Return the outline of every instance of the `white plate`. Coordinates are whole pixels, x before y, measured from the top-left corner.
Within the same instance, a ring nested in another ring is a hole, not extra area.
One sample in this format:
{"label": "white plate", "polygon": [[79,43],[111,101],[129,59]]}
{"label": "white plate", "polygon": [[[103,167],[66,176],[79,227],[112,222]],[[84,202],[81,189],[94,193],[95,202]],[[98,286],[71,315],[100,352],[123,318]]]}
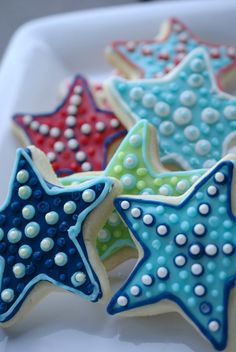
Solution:
{"label": "white plate", "polygon": [[[160,22],[170,16],[178,16],[202,37],[208,40],[236,45],[236,31],[235,27],[236,9],[236,1],[203,1],[152,3],[89,11],[45,18],[27,24],[18,30],[12,40],[4,57],[0,72],[0,156],[2,172],[0,176],[0,202],[4,199],[6,192],[17,143],[10,130],[10,116],[17,111],[39,112],[51,110],[56,104],[56,91],[61,80],[73,73],[78,71],[95,80],[102,79],[110,73],[111,69],[103,60],[103,48],[114,39],[151,38],[156,34]],[[83,301],[74,295],[64,294],[52,294],[41,302],[22,323],[6,331],[0,330],[0,352],[11,352],[71,351],[79,351],[95,349],[99,351],[122,351],[189,352],[210,352],[214,350],[182,319],[174,314],[151,318],[121,319],[108,316],[103,306]],[[127,265],[118,271],[128,272]],[[117,272],[112,275],[117,276]]]}

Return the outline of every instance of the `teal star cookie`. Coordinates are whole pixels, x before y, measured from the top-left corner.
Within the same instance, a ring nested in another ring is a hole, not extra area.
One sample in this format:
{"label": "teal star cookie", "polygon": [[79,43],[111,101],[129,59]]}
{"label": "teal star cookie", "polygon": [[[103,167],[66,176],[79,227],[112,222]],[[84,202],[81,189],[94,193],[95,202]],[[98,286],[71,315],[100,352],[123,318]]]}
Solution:
{"label": "teal star cookie", "polygon": [[221,91],[218,87],[214,77],[209,58],[205,50],[201,48],[197,48],[190,53],[178,66],[167,75],[160,79],[140,80],[128,81],[121,78],[111,78],[106,84],[109,102],[113,109],[128,128],[141,119],[145,119],[154,125],[158,133],[160,141],[160,154],[162,162],[178,163],[181,168],[190,169],[203,167],[208,168],[215,164],[235,142],[236,118],[236,98]]}
{"label": "teal star cookie", "polygon": [[[155,196],[128,196],[118,197],[115,201],[116,208],[129,228],[140,250],[140,258],[133,271],[124,285],[114,296],[108,306],[108,313],[113,314],[129,311],[129,315],[148,314],[156,314],[176,310],[180,312],[191,321],[204,336],[218,350],[222,350],[228,346],[228,335],[231,340],[234,326],[228,324],[228,315],[231,311],[235,295],[234,284],[236,277],[236,239],[235,194],[235,181],[234,177],[236,157],[232,154],[223,159],[205,175],[183,195],[179,198]],[[233,348],[226,351],[235,351],[235,343]],[[235,308],[232,313],[235,317]]]}

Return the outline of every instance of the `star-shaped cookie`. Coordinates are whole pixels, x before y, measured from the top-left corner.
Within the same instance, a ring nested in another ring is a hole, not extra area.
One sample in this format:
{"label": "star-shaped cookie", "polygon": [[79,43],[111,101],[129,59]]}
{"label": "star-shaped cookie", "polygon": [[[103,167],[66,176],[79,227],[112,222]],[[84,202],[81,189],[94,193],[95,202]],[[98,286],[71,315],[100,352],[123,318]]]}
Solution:
{"label": "star-shaped cookie", "polygon": [[105,297],[109,286],[105,271],[97,255],[94,246],[96,234],[105,222],[111,207],[113,197],[119,193],[119,186],[117,181],[102,177],[90,181],[76,187],[65,188],[58,184],[56,177],[43,153],[34,147],[27,149],[19,149],[9,189],[9,194],[0,211],[0,323],[4,326],[15,323],[29,309],[54,285],[54,289],[63,289],[79,295],[90,301],[97,301]]}
{"label": "star-shaped cookie", "polygon": [[[120,181],[123,187],[123,194],[137,195],[138,194],[152,194],[173,195],[177,196],[183,194],[206,170],[194,170],[186,172],[182,171],[176,172],[171,172],[164,169],[159,160],[159,156],[155,128],[150,124],[143,120],[136,124],[129,132],[122,142],[108,165],[102,174],[105,176],[114,177]],[[137,256],[134,243],[130,237],[128,230],[119,217],[116,211],[114,211],[103,228],[99,233],[97,239],[97,250],[107,269],[109,270],[121,263],[126,259]],[[89,173],[85,176],[82,174],[77,174],[60,179],[63,185],[68,185],[82,183],[86,178],[96,177],[97,173]]]}
{"label": "star-shaped cookie", "polygon": [[112,78],[106,82],[109,102],[115,112],[128,128],[141,119],[147,120],[155,126],[160,140],[160,153],[162,162],[178,163],[181,168],[188,169],[213,166],[235,142],[236,120],[236,98],[220,90],[215,81],[209,58],[205,50],[201,48],[197,48],[190,53],[178,66],[167,75],[160,79],[140,80],[128,81],[121,78]]}
{"label": "star-shaped cookie", "polygon": [[[227,345],[227,336],[231,339],[235,324],[231,320],[228,326],[228,312],[232,314],[235,323],[236,307],[233,303],[235,299],[235,290],[230,294],[236,278],[236,232],[235,171],[236,159],[235,155],[230,155],[222,159],[218,164],[205,174],[183,195],[179,197],[149,196],[118,197],[115,201],[116,208],[132,233],[139,249],[140,256],[139,260],[124,286],[113,297],[108,307],[108,312],[112,314],[128,311],[130,315],[144,315],[157,314],[176,310],[182,314],[195,325],[198,330],[210,341],[217,350],[223,350]],[[226,351],[235,352],[235,339],[233,348]]]}
{"label": "star-shaped cookie", "polygon": [[103,170],[114,151],[126,133],[125,129],[113,113],[109,111],[103,110],[98,108],[90,91],[88,84],[83,77],[78,75],[74,79],[66,96],[60,106],[53,112],[45,114],[16,114],[13,118],[13,124],[14,130],[24,146],[32,144],[44,151],[47,155],[54,169],[58,175],[67,175],[78,171]]}
{"label": "star-shaped cookie", "polygon": [[192,50],[200,46],[204,47],[210,56],[213,69],[218,80],[225,84],[230,77],[226,75],[236,63],[236,48],[231,46],[211,44],[203,40],[197,36],[184,24],[179,20],[175,18],[171,18],[165,21],[161,27],[159,35],[155,38],[150,40],[138,40],[114,41],[106,50],[106,56],[109,62],[115,66],[123,74],[128,78],[134,79],[139,78],[146,78],[161,77],[172,70],[175,66],[179,64],[186,55]]}

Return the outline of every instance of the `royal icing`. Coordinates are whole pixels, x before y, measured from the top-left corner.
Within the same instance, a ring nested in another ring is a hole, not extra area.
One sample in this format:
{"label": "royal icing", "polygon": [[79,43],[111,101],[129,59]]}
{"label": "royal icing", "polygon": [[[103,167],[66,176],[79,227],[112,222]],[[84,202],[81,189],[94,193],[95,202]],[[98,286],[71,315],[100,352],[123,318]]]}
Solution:
{"label": "royal icing", "polygon": [[[143,254],[124,286],[114,295],[108,307],[108,313],[113,314],[154,304],[166,299],[175,302],[213,345],[218,350],[223,350],[227,344],[228,301],[230,290],[234,284],[236,271],[235,258],[236,254],[235,219],[231,206],[231,197],[233,190],[232,180],[234,169],[234,161],[228,160],[222,160],[207,174],[180,200],[175,202],[165,201],[158,198],[119,197],[115,201],[116,208],[143,250]],[[138,209],[138,216],[133,216],[134,209]],[[148,216],[151,220],[147,223],[144,219]]]}
{"label": "royal icing", "polygon": [[94,209],[98,207],[110,191],[113,183],[107,178],[98,178],[73,188],[64,188],[51,184],[44,180],[31,158],[31,151],[19,149],[17,153],[17,158],[10,186],[8,197],[0,212],[0,322],[4,323],[15,316],[31,291],[39,282],[46,281],[74,293],[78,294],[87,299],[93,301],[99,300],[103,294],[96,271],[89,262],[87,245],[83,237],[83,224],[88,214],[92,213]]}
{"label": "royal icing", "polygon": [[18,114],[14,116],[14,122],[26,137],[28,142],[33,144],[45,152],[51,162],[54,169],[58,175],[67,175],[76,172],[83,171],[100,170],[104,169],[107,163],[108,154],[108,150],[114,142],[118,143],[126,133],[125,129],[112,112],[100,109],[96,105],[89,89],[87,82],[81,76],[77,76],[72,83],[69,91],[62,103],[54,112],[46,114],[40,115]]}
{"label": "royal icing", "polygon": [[[178,196],[182,194],[203,174],[204,170],[197,170],[186,172],[179,171],[177,172],[170,172],[163,169],[158,161],[157,145],[150,145],[151,136],[156,134],[153,126],[145,121],[141,121],[132,128],[124,139],[105,170],[104,169],[103,175],[117,178],[121,183],[123,187],[123,194],[129,194],[133,195],[140,194],[157,194]],[[129,234],[128,230],[119,217],[115,210],[108,220],[103,229],[99,232],[97,240],[97,247],[100,257],[104,260],[111,258],[115,253],[119,252],[128,247],[134,248],[134,244]],[[63,185],[67,185],[76,184],[84,181],[83,175],[78,174],[59,179]],[[122,261],[122,253],[120,257]]]}
{"label": "royal icing", "polygon": [[[203,167],[208,168],[214,165],[220,159],[227,149],[235,136],[236,124],[236,98],[219,90],[214,79],[207,54],[201,47],[191,52],[179,66],[168,75],[161,79],[129,81],[119,78],[114,78],[107,82],[107,87],[110,93],[110,103],[124,121],[129,126],[142,119],[147,120],[156,127],[160,140],[160,147],[161,161],[176,162],[186,169]],[[201,77],[201,84],[195,88],[189,83],[189,77]]]}
{"label": "royal icing", "polygon": [[[156,38],[152,40],[130,41],[117,41],[113,42],[111,47],[107,49],[108,56],[116,56],[118,60],[111,60],[112,63],[118,66],[121,71],[123,66],[126,68],[125,73],[128,78],[133,78],[134,71],[136,78],[142,77],[146,78],[161,77],[172,70],[175,66],[179,64],[188,53],[199,46],[203,46],[210,56],[213,69],[215,74],[218,76],[231,68],[232,64],[235,64],[236,60],[236,49],[231,46],[219,45],[215,45],[205,42],[192,33],[182,22],[175,18],[171,18],[163,26],[165,29],[168,24],[168,32],[163,39]],[[193,87],[201,82],[197,79],[193,80],[191,79]],[[119,59],[124,65],[119,65]]]}

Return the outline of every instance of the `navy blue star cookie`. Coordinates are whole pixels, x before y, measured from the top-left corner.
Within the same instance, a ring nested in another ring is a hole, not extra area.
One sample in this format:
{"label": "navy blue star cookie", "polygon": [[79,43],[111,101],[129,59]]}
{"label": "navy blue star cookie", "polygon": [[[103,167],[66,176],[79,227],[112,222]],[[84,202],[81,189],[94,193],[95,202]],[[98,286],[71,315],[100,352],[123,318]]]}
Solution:
{"label": "navy blue star cookie", "polygon": [[[233,288],[236,277],[236,252],[235,181],[234,177],[236,158],[233,154],[223,159],[190,188],[183,196],[177,197],[154,196],[124,197],[118,197],[115,201],[116,208],[131,232],[140,250],[140,259],[125,284],[114,296],[108,306],[108,313],[113,314],[125,312],[130,315],[146,315],[157,314],[176,310],[189,320],[218,351],[227,348],[227,352],[236,350],[236,340],[232,338],[234,333],[234,322],[227,323],[230,317],[235,323],[236,307],[232,305],[236,298],[236,292]],[[228,316],[230,312],[232,317]]]}
{"label": "navy blue star cookie", "polygon": [[[34,146],[24,150],[19,148],[7,199],[1,208],[0,219],[0,321],[4,326],[12,323],[32,305],[37,301],[44,282],[46,291],[53,285],[79,295],[88,300],[95,302],[103,298],[109,287],[105,272],[97,254],[94,245],[96,235],[107,219],[114,195],[118,194],[118,186],[115,180],[103,177],[99,177],[75,187],[69,187],[65,188],[58,184],[54,174],[45,155]],[[24,304],[30,296],[30,304]],[[37,288],[37,283],[42,283]]]}

